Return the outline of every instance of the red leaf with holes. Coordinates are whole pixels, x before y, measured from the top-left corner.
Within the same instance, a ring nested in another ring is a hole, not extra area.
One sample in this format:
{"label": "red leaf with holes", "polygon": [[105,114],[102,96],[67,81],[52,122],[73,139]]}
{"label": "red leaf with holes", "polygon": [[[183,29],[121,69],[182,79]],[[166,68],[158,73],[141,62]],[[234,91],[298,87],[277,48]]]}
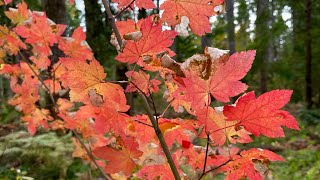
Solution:
{"label": "red leaf with holes", "polygon": [[164,10],[162,17],[162,20],[168,23],[169,26],[175,26],[181,22],[181,16],[187,16],[190,22],[190,27],[193,33],[201,36],[207,33],[211,32],[210,27],[209,17],[210,17],[216,14],[214,10],[215,7],[222,4],[225,0],[166,0],[160,7],[161,10]]}
{"label": "red leaf with holes", "polygon": [[224,102],[229,102],[229,97],[233,97],[238,95],[243,92],[247,89],[247,85],[239,81],[241,79],[245,76],[251,67],[255,56],[255,51],[251,50],[238,53],[234,53],[227,62],[220,62],[215,65],[215,70],[209,78],[208,80],[202,78],[198,76],[192,72],[187,71],[185,72],[186,76],[183,80],[185,86],[182,90],[186,96],[187,100],[192,103],[192,107],[195,109],[200,109],[206,105],[209,105],[211,102],[211,98],[210,94],[219,101]]}
{"label": "red leaf with holes", "polygon": [[142,37],[137,42],[131,41],[127,41],[127,42],[124,49],[122,53],[118,54],[116,57],[117,60],[123,62],[130,63],[130,64],[134,63],[138,63],[139,65],[143,65],[142,58],[143,55],[153,53],[151,54],[156,54],[160,52],[167,51],[172,52],[169,48],[172,44],[174,39],[177,34],[176,32],[168,30],[164,31],[162,31],[162,27],[161,23],[157,22],[154,22],[152,17],[147,17],[144,21],[141,26]]}
{"label": "red leaf with holes", "polygon": [[261,134],[270,137],[284,137],[284,132],[281,126],[284,126],[292,129],[299,130],[299,127],[294,117],[288,112],[280,109],[286,105],[289,101],[292,94],[292,90],[274,90],[263,94],[257,98],[255,97],[254,92],[248,93],[238,99],[235,106],[225,106],[223,112],[226,117],[228,121],[239,121],[238,126],[242,126],[248,131],[257,136]]}

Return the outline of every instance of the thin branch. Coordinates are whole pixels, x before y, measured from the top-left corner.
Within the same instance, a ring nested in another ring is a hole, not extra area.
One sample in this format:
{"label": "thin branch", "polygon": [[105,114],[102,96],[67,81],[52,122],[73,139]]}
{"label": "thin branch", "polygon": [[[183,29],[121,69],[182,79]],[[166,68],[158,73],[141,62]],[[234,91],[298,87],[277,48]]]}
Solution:
{"label": "thin branch", "polygon": [[145,125],[149,127],[152,127],[153,129],[153,126],[146,123],[142,122],[138,120],[134,120],[135,122]]}
{"label": "thin branch", "polygon": [[156,8],[158,15],[160,12],[160,0],[157,0],[157,3]]}
{"label": "thin branch", "polygon": [[209,145],[210,139],[209,134],[207,134],[207,138],[206,149],[205,157],[203,170],[202,175],[201,174],[200,179],[204,176],[206,171],[206,167],[208,155]]}
{"label": "thin branch", "polygon": [[174,176],[176,180],[180,180],[181,179],[174,162],[168,147],[166,143],[163,135],[161,131],[157,125],[157,123],[155,118],[152,113],[151,109],[145,96],[141,94],[140,95],[144,103],[142,104],[144,105],[147,112],[149,118],[152,124],[156,134],[158,138],[163,150],[165,154],[171,169]]}
{"label": "thin branch", "polygon": [[130,3],[117,14],[113,17],[118,18],[116,17],[121,16],[121,14],[129,8],[130,8],[133,3],[136,1],[134,0],[132,0]]}
{"label": "thin branch", "polygon": [[148,97],[146,93],[141,90],[136,84],[131,81],[128,82],[131,83],[137,90],[138,88],[138,92],[139,91],[151,102],[153,102],[153,100]]}
{"label": "thin branch", "polygon": [[81,138],[77,132],[73,130],[72,131],[72,132],[80,143],[81,145],[85,150],[87,154],[91,160],[95,165],[103,176],[105,178],[111,180],[112,178],[111,179],[110,175],[104,173],[103,169],[98,165],[95,158],[92,154],[90,150],[88,148],[83,142],[81,139]]}
{"label": "thin branch", "polygon": [[218,169],[223,166],[230,162],[231,161],[233,160],[230,159],[224,163],[209,170],[202,174],[202,176],[198,179],[201,180],[201,178],[203,178],[206,174]]}
{"label": "thin branch", "polygon": [[122,39],[118,29],[115,22],[115,17],[113,16],[109,6],[106,0],[102,0],[102,2],[106,11],[107,15],[108,18],[111,24],[113,31],[115,34],[120,47],[121,49],[122,47]]}
{"label": "thin branch", "polygon": [[48,87],[43,81],[40,77],[35,71],[29,63],[28,61],[23,54],[19,51],[18,52],[20,56],[21,56],[23,60],[28,66],[32,71],[34,74],[38,79],[44,87],[48,92],[49,95],[51,100],[54,105],[56,104],[55,100],[52,94],[51,93],[50,89]]}
{"label": "thin branch", "polygon": [[163,117],[171,105],[174,99],[172,99],[164,110],[162,114],[161,113],[160,117]]}
{"label": "thin branch", "polygon": [[156,109],[155,102],[151,93],[150,89],[148,89],[150,96],[153,108],[156,120],[158,126],[158,114]]}

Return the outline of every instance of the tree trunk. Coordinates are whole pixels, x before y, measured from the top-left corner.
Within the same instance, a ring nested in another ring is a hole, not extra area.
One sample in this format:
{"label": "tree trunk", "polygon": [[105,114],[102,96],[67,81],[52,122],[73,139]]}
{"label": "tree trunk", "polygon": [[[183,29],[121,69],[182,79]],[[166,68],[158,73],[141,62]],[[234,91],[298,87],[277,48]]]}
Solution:
{"label": "tree trunk", "polygon": [[105,60],[104,54],[106,50],[106,44],[110,44],[111,43],[107,43],[109,38],[110,38],[111,32],[108,34],[105,32],[108,28],[106,26],[106,22],[102,20],[106,17],[105,16],[101,10],[101,5],[99,5],[97,0],[84,0],[85,8],[86,30],[87,41],[90,46],[91,47],[95,57],[99,60]]}
{"label": "tree trunk", "polygon": [[267,61],[269,57],[268,52],[268,47],[270,40],[269,17],[270,19],[269,12],[269,1],[267,0],[257,0],[257,18],[255,23],[256,25],[256,38],[255,40],[257,44],[257,54],[256,59],[258,62],[259,67],[260,71],[260,89],[261,93],[267,92],[268,76],[268,61]]}
{"label": "tree trunk", "polygon": [[305,54],[306,72],[305,76],[306,84],[306,98],[307,108],[310,109],[311,109],[312,105],[312,49],[311,45],[312,41],[311,32],[312,24],[311,20],[312,6],[312,0],[305,0],[305,45]]}
{"label": "tree trunk", "polygon": [[[43,6],[44,4],[44,7],[47,17],[57,24],[63,24],[67,25],[68,23],[67,12],[66,5],[66,1],[64,0],[45,0]],[[57,57],[63,57],[64,55],[64,53],[56,46],[58,45],[55,45],[51,48],[52,54],[49,58],[51,60],[52,64],[56,63],[60,59]],[[53,67],[49,67],[49,71]]]}
{"label": "tree trunk", "polygon": [[67,14],[66,7],[66,1],[64,0],[45,0],[44,3],[45,10],[47,17],[53,21],[58,24],[68,24]]}
{"label": "tree trunk", "polygon": [[201,43],[202,49],[204,52],[205,47],[209,47],[212,46],[212,39],[207,35],[205,35],[201,37]]}
{"label": "tree trunk", "polygon": [[230,54],[232,54],[236,52],[235,43],[235,32],[234,15],[234,0],[226,0],[226,9],[227,25],[228,43],[229,48],[230,52]]}

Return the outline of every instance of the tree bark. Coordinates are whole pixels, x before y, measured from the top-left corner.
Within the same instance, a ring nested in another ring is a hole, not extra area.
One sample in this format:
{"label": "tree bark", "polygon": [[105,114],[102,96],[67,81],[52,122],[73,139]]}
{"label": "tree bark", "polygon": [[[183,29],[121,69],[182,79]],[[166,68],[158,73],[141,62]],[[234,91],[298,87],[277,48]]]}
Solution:
{"label": "tree bark", "polygon": [[306,72],[305,76],[306,86],[306,98],[307,108],[310,109],[311,109],[313,103],[312,100],[312,49],[311,45],[312,41],[311,32],[312,24],[311,20],[312,6],[312,0],[305,0],[305,29],[306,27],[305,34],[305,54]]}
{"label": "tree bark", "polygon": [[205,35],[201,37],[201,45],[203,52],[205,48],[205,47],[209,47],[212,46],[212,39],[207,35]]}
{"label": "tree bark", "polygon": [[267,92],[268,88],[267,89],[268,79],[268,61],[267,61],[269,57],[268,52],[268,46],[270,41],[270,37],[269,32],[270,32],[269,25],[269,1],[267,0],[257,0],[257,18],[255,23],[256,25],[256,38],[255,40],[257,44],[257,54],[256,59],[258,62],[260,73],[260,89],[261,93]]}
{"label": "tree bark", "polygon": [[227,25],[228,43],[229,48],[230,52],[230,54],[232,54],[236,52],[235,43],[235,32],[234,15],[234,0],[226,0],[226,11]]}
{"label": "tree bark", "polygon": [[53,21],[58,24],[68,24],[67,14],[66,7],[66,1],[64,0],[45,0],[44,3],[45,10],[47,17]]}
{"label": "tree bark", "polygon": [[101,10],[101,5],[99,5],[97,0],[84,0],[85,8],[86,30],[87,41],[90,46],[92,49],[96,58],[96,59],[101,60],[105,59],[105,55],[108,50],[109,46],[107,48],[105,42],[110,38],[111,34],[111,28],[107,26],[106,22],[102,20],[106,17],[105,16]]}

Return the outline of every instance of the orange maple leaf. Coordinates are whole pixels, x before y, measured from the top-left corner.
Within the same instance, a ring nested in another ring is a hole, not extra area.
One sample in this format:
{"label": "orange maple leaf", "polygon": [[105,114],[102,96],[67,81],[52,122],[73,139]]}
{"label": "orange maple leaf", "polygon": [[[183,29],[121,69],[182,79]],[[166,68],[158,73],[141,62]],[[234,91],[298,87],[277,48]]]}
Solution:
{"label": "orange maple leaf", "polygon": [[24,49],[28,48],[26,46],[20,39],[15,32],[11,31],[5,26],[0,26],[0,49],[4,52],[2,53],[7,53],[11,55],[13,54],[16,55],[19,51],[20,49]]}
{"label": "orange maple leaf", "polygon": [[24,121],[27,122],[29,134],[34,135],[36,132],[37,127],[41,126],[45,128],[49,128],[48,127],[47,121],[49,120],[53,120],[53,119],[50,115],[50,113],[48,109],[40,109],[36,108],[33,112],[26,114],[21,118],[23,122]]}
{"label": "orange maple leaf", "polygon": [[193,120],[172,119],[167,119],[161,118],[159,120],[159,127],[161,130],[165,138],[166,142],[169,146],[172,146],[174,142],[178,142],[181,146],[184,142],[189,142],[191,138],[192,134],[196,134],[195,128],[199,128],[198,122]]}
{"label": "orange maple leaf", "polygon": [[168,23],[169,26],[175,26],[181,22],[181,17],[186,16],[190,21],[190,27],[193,33],[201,36],[206,33],[210,32],[210,28],[209,17],[210,17],[216,14],[214,10],[215,7],[222,4],[225,0],[166,0],[160,7],[161,10],[164,10],[162,17],[162,20]]}
{"label": "orange maple leaf", "polygon": [[198,119],[199,122],[204,125],[205,131],[205,133],[210,135],[210,139],[213,141],[212,144],[221,146],[225,143],[228,138],[230,142],[235,143],[235,142],[248,143],[252,141],[250,137],[249,136],[250,133],[246,131],[243,129],[236,130],[236,125],[240,122],[238,121],[226,121],[226,119],[222,113],[216,112],[216,110],[211,107],[208,107],[201,110],[197,111],[197,115]]}
{"label": "orange maple leaf", "polygon": [[89,46],[86,41],[86,35],[83,31],[81,27],[76,28],[73,33],[71,38],[61,38],[59,42],[59,48],[68,56],[75,59],[76,60],[84,60],[82,61],[88,60],[92,60],[93,58],[93,54]]}
{"label": "orange maple leaf", "polygon": [[141,27],[142,22],[143,24],[143,19],[138,21],[138,22],[133,21],[135,20],[128,19],[125,21],[117,21],[116,24],[118,28],[120,34],[123,38],[123,35],[129,33],[133,32],[140,31]]}
{"label": "orange maple leaf", "polygon": [[134,160],[140,157],[143,153],[136,148],[138,148],[138,144],[136,143],[132,137],[128,138],[124,139],[126,140],[120,140],[118,147],[119,148],[103,147],[97,148],[93,150],[93,154],[97,157],[107,161],[107,163],[105,166],[105,171],[108,173],[114,174],[115,173],[122,172],[127,176],[131,174],[133,169],[137,166]]}
{"label": "orange maple leaf", "polygon": [[171,171],[170,167],[167,163],[165,164],[160,164],[145,166],[141,167],[143,168],[139,170],[137,174],[137,177],[144,179],[154,179],[165,180],[174,179],[174,177]]}
{"label": "orange maple leaf", "polygon": [[241,156],[235,154],[232,158],[233,160],[229,162],[225,165],[220,168],[218,172],[223,172],[227,175],[226,180],[240,179],[244,178],[248,178],[254,180],[261,180],[263,179],[262,174],[266,173],[268,169],[267,166],[270,160],[271,161],[284,161],[284,159],[276,154],[270,151],[265,149],[260,149],[254,148],[249,150],[245,150],[240,153]]}
{"label": "orange maple leaf", "polygon": [[157,92],[159,89],[158,85],[162,83],[158,80],[154,79],[150,80],[150,75],[145,73],[145,72],[140,70],[139,72],[134,71],[130,71],[126,72],[126,76],[129,78],[130,82],[126,89],[127,92],[132,92],[137,91],[141,94],[140,90],[141,91],[148,96],[153,92]]}
{"label": "orange maple leaf", "polygon": [[143,55],[148,53],[149,54],[151,53],[156,54],[160,52],[167,51],[172,53],[170,54],[174,54],[168,47],[172,45],[173,41],[173,40],[177,34],[176,32],[167,30],[166,31],[162,31],[162,27],[161,23],[157,22],[156,24],[153,20],[153,17],[149,17],[144,20],[144,21],[141,26],[142,38],[137,41],[127,41],[127,42],[124,49],[116,58],[118,61],[132,64],[133,63],[138,63],[139,65],[143,65],[142,57]]}
{"label": "orange maple leaf", "polygon": [[124,112],[128,110],[128,106],[126,104],[126,100],[125,96],[124,91],[120,85],[105,82],[106,73],[104,73],[104,70],[97,60],[87,61],[77,61],[65,58],[61,59],[61,63],[66,69],[65,73],[61,76],[60,80],[62,81],[64,87],[69,87],[71,91],[70,92],[70,97],[71,101],[76,102],[83,102],[87,104],[91,104],[90,100],[89,93],[92,89],[103,97],[103,101],[118,110]]}
{"label": "orange maple leaf", "polygon": [[27,25],[20,25],[13,29],[17,34],[24,38],[26,38],[26,42],[30,44],[35,48],[38,53],[41,53],[47,56],[51,54],[50,46],[54,45],[53,44],[58,42],[57,37],[61,35],[64,31],[66,27],[65,25],[54,25],[52,28],[51,26],[47,20],[47,19],[46,15],[36,14],[38,13],[33,13],[32,16],[32,20],[31,24]]}
{"label": "orange maple leaf", "polygon": [[[140,9],[144,8],[145,9],[151,9],[156,7],[154,3],[153,4],[152,0],[135,0],[134,2],[136,6]],[[131,3],[132,3],[133,0],[114,0],[112,1],[118,3],[118,8],[121,9],[127,6]],[[132,5],[131,5],[132,7],[134,6]]]}
{"label": "orange maple leaf", "polygon": [[17,9],[10,8],[9,11],[7,11],[5,12],[6,16],[13,22],[11,23],[19,25],[21,24],[25,21],[29,19],[29,13],[27,4],[23,1],[17,5]]}

